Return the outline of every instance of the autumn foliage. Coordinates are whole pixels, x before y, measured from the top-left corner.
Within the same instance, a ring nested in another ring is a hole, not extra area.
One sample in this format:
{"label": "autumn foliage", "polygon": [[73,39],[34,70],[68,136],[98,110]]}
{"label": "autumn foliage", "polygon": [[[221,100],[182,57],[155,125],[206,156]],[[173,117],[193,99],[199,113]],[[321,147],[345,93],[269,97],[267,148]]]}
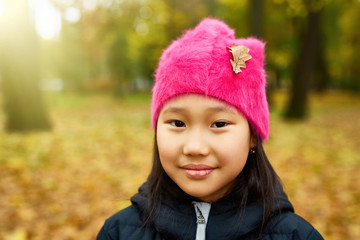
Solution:
{"label": "autumn foliage", "polygon": [[[4,129],[4,114],[0,113],[0,239],[10,240],[75,239],[94,239],[105,219],[129,204],[128,200],[142,182],[146,180],[151,164],[153,133],[150,126],[150,95],[134,95],[115,98],[107,95],[82,95],[60,94],[47,97],[54,128],[52,132],[36,132],[25,134],[7,134]],[[360,179],[358,175],[360,168],[360,98],[346,93],[331,92],[324,95],[312,94],[311,99],[311,112],[308,120],[300,122],[285,122],[281,116],[286,101],[284,92],[277,92],[274,96],[273,106],[271,112],[271,124],[270,139],[265,145],[265,150],[283,182],[290,199],[294,205],[297,213],[309,221],[329,240],[342,239],[360,239]]]}

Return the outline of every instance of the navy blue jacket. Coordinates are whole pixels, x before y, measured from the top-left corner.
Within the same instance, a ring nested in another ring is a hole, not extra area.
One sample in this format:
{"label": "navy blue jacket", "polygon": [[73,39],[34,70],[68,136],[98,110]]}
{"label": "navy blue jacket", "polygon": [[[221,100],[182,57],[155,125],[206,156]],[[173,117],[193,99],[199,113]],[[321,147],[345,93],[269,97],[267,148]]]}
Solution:
{"label": "navy blue jacket", "polygon": [[[145,183],[136,195],[131,199],[132,205],[109,218],[105,223],[98,235],[97,240],[161,240],[165,239],[172,240],[195,240],[197,223],[194,208],[191,202],[182,202],[172,198],[165,199],[162,205],[158,217],[155,219],[152,227],[143,226],[143,221],[147,206],[147,187]],[[206,240],[237,239],[243,239],[248,240],[256,238],[259,227],[261,223],[263,207],[258,204],[248,204],[242,216],[238,214],[237,208],[237,204],[232,201],[223,200],[212,204],[206,228]],[[285,194],[281,190],[282,193],[273,216],[263,232],[260,239],[265,240],[319,240],[323,239],[319,233],[305,220],[294,213],[292,205],[288,200]]]}

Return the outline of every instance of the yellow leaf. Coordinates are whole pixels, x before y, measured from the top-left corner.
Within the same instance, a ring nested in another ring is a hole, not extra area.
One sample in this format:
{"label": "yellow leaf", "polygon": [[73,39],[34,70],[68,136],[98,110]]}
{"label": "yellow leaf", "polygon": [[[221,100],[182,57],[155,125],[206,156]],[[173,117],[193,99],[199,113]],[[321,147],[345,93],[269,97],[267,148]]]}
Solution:
{"label": "yellow leaf", "polygon": [[5,240],[27,240],[27,234],[25,230],[20,228],[16,229],[15,230],[15,231],[6,236],[5,235]]}
{"label": "yellow leaf", "polygon": [[230,52],[232,53],[234,60],[230,59],[231,65],[232,63],[233,71],[237,74],[242,71],[241,70],[240,68],[246,68],[246,66],[245,62],[250,59],[252,58],[252,56],[248,54],[249,50],[249,48],[245,48],[247,47],[241,45],[237,45],[233,44],[232,47],[228,47]]}

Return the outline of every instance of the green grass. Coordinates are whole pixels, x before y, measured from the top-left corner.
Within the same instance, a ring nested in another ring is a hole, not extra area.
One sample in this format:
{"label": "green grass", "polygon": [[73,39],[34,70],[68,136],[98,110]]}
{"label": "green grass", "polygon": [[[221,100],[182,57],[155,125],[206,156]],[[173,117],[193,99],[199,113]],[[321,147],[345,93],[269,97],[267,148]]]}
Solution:
{"label": "green grass", "polygon": [[[83,94],[60,93],[45,96],[53,126],[52,131],[23,134],[9,134],[4,130],[5,116],[0,111],[0,239],[12,240],[33,239],[94,239],[105,218],[129,204],[128,200],[146,178],[151,166],[153,133],[150,124],[150,104],[151,96],[147,94],[126,95],[119,97],[102,94]],[[297,212],[317,227],[326,239],[360,239],[360,206],[360,181],[358,174],[360,167],[359,139],[360,127],[360,97],[342,92],[332,92],[322,95],[311,94],[311,108],[308,120],[287,122],[281,117],[286,101],[286,92],[278,92],[274,96],[274,105],[272,109],[270,137],[265,147],[268,156],[283,181],[290,199],[294,205]]]}

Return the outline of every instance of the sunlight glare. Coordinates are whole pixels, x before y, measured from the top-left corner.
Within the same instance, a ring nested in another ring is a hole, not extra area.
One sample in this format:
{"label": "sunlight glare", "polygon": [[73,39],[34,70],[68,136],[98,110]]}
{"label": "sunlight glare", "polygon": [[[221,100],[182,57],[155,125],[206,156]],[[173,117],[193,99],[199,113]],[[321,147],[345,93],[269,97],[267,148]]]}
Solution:
{"label": "sunlight glare", "polygon": [[0,0],[0,17],[3,15],[4,11],[4,4],[3,0]]}
{"label": "sunlight glare", "polygon": [[74,0],[57,0],[55,1],[65,6],[69,6],[68,7],[73,5],[74,4]]}
{"label": "sunlight glare", "polygon": [[64,16],[67,21],[74,23],[79,21],[81,17],[81,14],[79,9],[75,8],[67,8],[65,11]]}
{"label": "sunlight glare", "polygon": [[98,4],[97,0],[86,0],[88,1],[83,1],[83,7],[87,10],[91,11],[95,9],[96,8]]}
{"label": "sunlight glare", "polygon": [[54,39],[59,33],[61,29],[61,15],[59,10],[55,8],[49,0],[33,0],[33,5],[36,31],[43,39],[48,40]]}

